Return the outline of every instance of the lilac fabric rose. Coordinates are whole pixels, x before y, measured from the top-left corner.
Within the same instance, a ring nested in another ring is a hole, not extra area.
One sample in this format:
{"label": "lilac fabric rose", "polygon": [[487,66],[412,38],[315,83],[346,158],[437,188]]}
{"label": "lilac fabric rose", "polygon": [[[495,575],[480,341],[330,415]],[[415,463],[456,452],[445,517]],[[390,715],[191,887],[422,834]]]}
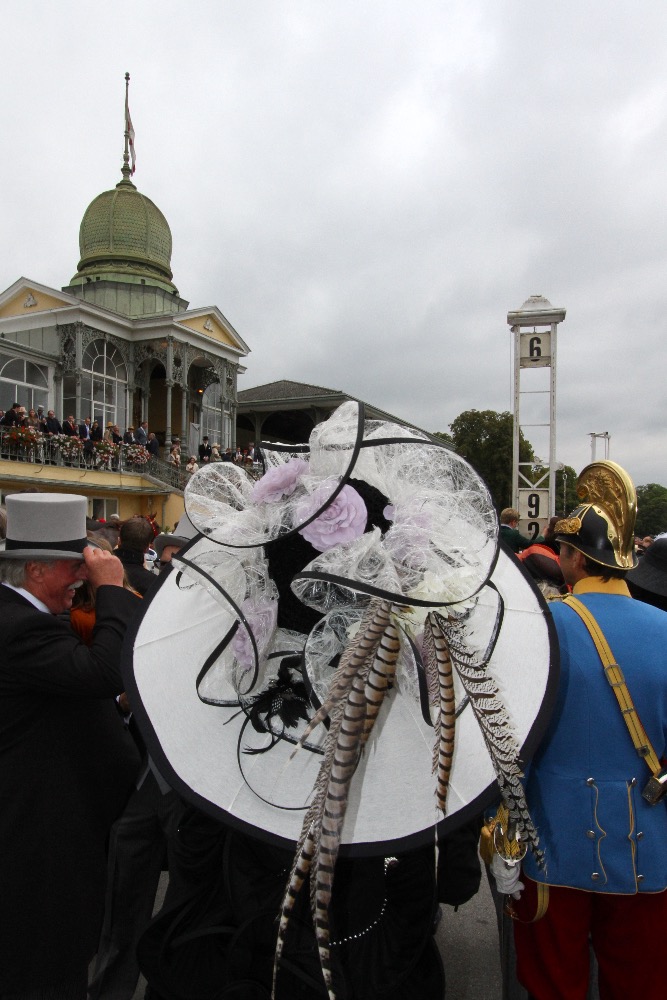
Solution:
{"label": "lilac fabric rose", "polygon": [[[257,647],[260,660],[268,646],[277,624],[278,602],[265,597],[256,601],[249,598],[242,602],[241,608],[248,624],[253,633]],[[232,649],[239,664],[246,669],[250,669],[254,663],[254,651],[248,630],[242,622],[239,626],[232,640]]]}
{"label": "lilac fabric rose", "polygon": [[[365,532],[368,516],[366,506],[360,494],[351,485],[346,485],[337,496],[314,521],[298,531],[318,551],[323,552],[339,544],[353,540],[361,536]],[[307,520],[327,499],[331,492],[329,484],[323,484],[297,506],[297,520],[302,521]]]}
{"label": "lilac fabric rose", "polygon": [[300,477],[309,470],[309,464],[302,459],[292,458],[283,465],[269,469],[257,482],[252,489],[252,500],[256,503],[264,502],[273,503],[279,502],[283,497],[291,495],[294,491]]}

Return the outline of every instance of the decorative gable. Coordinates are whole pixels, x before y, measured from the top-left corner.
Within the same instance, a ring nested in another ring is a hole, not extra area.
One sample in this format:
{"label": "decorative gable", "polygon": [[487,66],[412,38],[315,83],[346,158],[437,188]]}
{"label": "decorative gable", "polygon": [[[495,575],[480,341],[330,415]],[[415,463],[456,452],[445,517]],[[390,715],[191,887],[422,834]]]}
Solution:
{"label": "decorative gable", "polygon": [[184,318],[180,315],[176,319],[178,325],[183,326],[222,344],[232,348],[236,351],[243,350],[242,346],[239,342],[219,320],[213,312]]}
{"label": "decorative gable", "polygon": [[64,308],[71,306],[71,299],[47,293],[36,287],[22,286],[2,304],[0,304],[0,319],[21,316],[28,314]]}

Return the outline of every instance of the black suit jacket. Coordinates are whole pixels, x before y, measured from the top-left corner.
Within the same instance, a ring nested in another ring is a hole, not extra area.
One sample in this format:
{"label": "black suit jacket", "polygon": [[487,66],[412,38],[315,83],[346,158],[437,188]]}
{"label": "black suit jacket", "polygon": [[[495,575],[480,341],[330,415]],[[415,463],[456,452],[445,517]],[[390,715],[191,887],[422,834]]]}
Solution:
{"label": "black suit jacket", "polygon": [[140,764],[137,749],[119,714],[113,697],[124,689],[120,673],[120,652],[127,624],[141,606],[140,599],[119,587],[100,587],[97,597],[97,623],[91,648],[84,645],[65,621],[40,611],[14,591],[0,584],[0,887],[0,992],[27,991],[62,979],[89,960],[96,950],[103,912],[106,877],[105,843],[111,823],[121,813]]}
{"label": "black suit jacket", "polygon": [[119,558],[123,565],[130,585],[143,596],[155,585],[158,579],[157,575],[151,572],[144,567],[144,554],[136,551],[119,546],[115,551],[115,555]]}
{"label": "black suit jacket", "polygon": [[57,418],[53,417],[47,417],[45,420],[45,432],[53,434],[59,434],[63,432],[62,427],[60,423]]}

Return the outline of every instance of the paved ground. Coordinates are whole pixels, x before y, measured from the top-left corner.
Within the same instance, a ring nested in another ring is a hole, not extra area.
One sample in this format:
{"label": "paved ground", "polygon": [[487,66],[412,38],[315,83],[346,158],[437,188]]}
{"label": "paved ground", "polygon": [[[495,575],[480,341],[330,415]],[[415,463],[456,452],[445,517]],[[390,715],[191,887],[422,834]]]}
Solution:
{"label": "paved ground", "polygon": [[[477,897],[455,912],[451,907],[443,907],[443,917],[437,931],[436,940],[445,964],[447,1000],[501,1000],[501,981],[497,929],[495,912],[485,874]],[[133,1000],[144,1000],[145,984],[142,979]],[[163,876],[162,892],[158,896],[157,904],[160,906],[166,880]]]}
{"label": "paved ground", "polygon": [[496,914],[484,871],[481,886],[477,895],[456,912],[450,907],[443,907],[443,918],[437,932],[436,939],[446,968],[446,1000],[501,1000],[502,990]]}

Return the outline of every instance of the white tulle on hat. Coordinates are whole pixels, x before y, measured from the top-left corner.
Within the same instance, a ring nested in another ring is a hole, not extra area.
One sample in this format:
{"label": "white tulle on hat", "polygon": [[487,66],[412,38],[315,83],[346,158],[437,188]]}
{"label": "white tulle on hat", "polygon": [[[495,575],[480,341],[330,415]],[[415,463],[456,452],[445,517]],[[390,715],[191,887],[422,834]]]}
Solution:
{"label": "white tulle on hat", "polygon": [[[401,639],[397,672],[351,782],[340,844],[347,853],[388,853],[420,844],[471,816],[497,795],[497,773],[489,743],[460,678],[456,678],[456,742],[445,815],[436,808],[432,767],[436,697],[425,671],[422,643],[425,617],[434,609],[454,619],[467,656],[490,677],[519,753],[528,758],[546,725],[555,689],[556,666],[552,632],[541,596],[515,559],[499,547],[496,516],[485,484],[467,463],[448,448],[411,428],[365,418],[361,405],[347,402],[314,430],[307,445],[262,445],[265,474],[258,481],[232,462],[208,465],[193,475],[185,490],[187,514],[199,534],[176,555],[138,623],[126,665],[127,685],[153,757],[178,792],[217,817],[257,836],[284,844],[298,841],[326,748],[327,728],[320,724],[294,753],[305,727],[327,697],[337,663],[354,636],[370,601],[381,599],[393,608]],[[308,621],[284,620],[288,603]]]}

